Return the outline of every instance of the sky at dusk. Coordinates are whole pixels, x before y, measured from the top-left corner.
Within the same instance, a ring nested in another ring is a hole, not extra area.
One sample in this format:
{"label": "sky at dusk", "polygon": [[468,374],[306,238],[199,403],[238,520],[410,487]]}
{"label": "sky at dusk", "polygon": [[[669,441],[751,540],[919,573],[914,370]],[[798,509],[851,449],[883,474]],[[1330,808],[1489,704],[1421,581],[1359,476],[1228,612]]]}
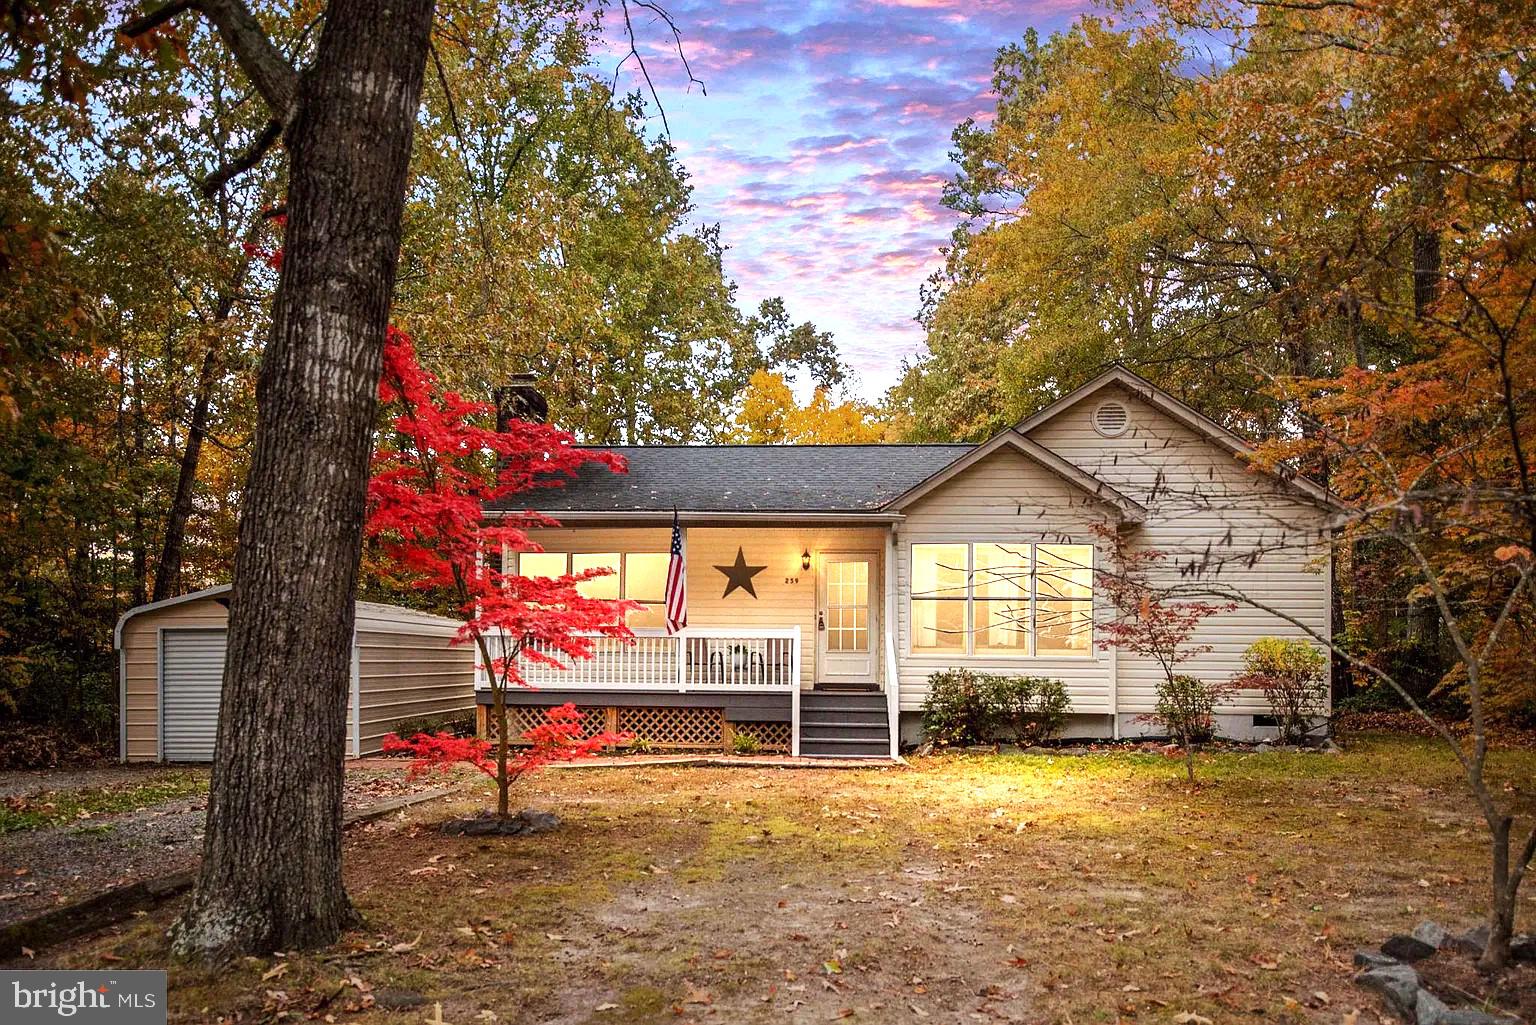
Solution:
{"label": "sky at dusk", "polygon": [[[957,219],[940,204],[941,188],[952,168],[947,159],[951,131],[966,116],[985,117],[992,107],[989,74],[996,49],[1034,27],[1044,35],[1068,25],[1086,0],[859,0],[797,3],[730,0],[675,0],[664,5],[679,27],[689,64],[708,92],[689,87],[664,23],[631,5],[637,36],[670,123],[672,139],[695,187],[698,221],[722,224],[727,273],[738,282],[743,309],[770,295],[783,295],[793,316],[832,331],[859,378],[857,392],[877,399],[899,374],[901,363],[921,350],[922,330],[915,322],[921,283],[942,264],[940,252]],[[619,11],[611,7],[608,36],[623,35]],[[619,79],[623,90],[642,84],[632,66]]]}

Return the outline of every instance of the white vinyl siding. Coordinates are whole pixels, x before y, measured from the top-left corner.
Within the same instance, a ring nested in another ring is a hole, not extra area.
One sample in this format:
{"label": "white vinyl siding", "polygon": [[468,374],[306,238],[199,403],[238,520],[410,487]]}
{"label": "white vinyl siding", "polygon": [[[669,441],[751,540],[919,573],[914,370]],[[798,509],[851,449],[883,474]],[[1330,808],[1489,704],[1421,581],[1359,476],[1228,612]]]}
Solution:
{"label": "white vinyl siding", "polygon": [[[123,761],[210,761],[217,728],[228,634],[227,587],[132,610],[120,623],[119,640]],[[459,622],[405,608],[358,601],[353,659],[354,681],[349,691],[346,754],[377,753],[380,739],[401,718],[432,714],[473,715],[475,658],[472,646],[452,644]]]}
{"label": "white vinyl siding", "polygon": [[1016,548],[1038,544],[1095,544],[1096,530],[1110,521],[1109,508],[1013,448],[1001,448],[904,508],[905,520],[897,526],[897,657],[902,711],[921,710],[931,673],[959,666],[1006,674],[1042,676],[1061,680],[1066,685],[1074,713],[1103,715],[1113,711],[1111,673],[1113,657],[1091,645],[1085,652],[1061,655],[1022,655],[1011,652],[926,652],[914,647],[909,595],[913,592],[912,547],[921,544],[997,544]]}
{"label": "white vinyl siding", "polygon": [[[1328,636],[1331,584],[1325,539],[1325,512],[1281,483],[1253,470],[1225,449],[1118,386],[1110,386],[1066,408],[1031,431],[1030,437],[1148,508],[1147,520],[1130,534],[1135,544],[1166,553],[1160,569],[1169,582],[1189,583],[1200,578],[1179,575],[1181,567],[1205,564],[1210,578],[1287,612],[1324,636]],[[1262,636],[1305,637],[1304,631],[1272,613],[1244,605],[1204,621],[1191,643],[1212,646],[1181,669],[1209,682],[1226,681],[1241,670],[1243,649]],[[1119,711],[1136,714],[1152,711],[1160,672],[1154,662],[1123,651],[1118,653]],[[1109,397],[1123,403],[1130,419],[1125,431],[1114,437],[1104,437],[1092,425],[1093,412]],[[1267,714],[1268,708],[1259,692],[1242,692],[1217,710],[1237,714]]]}

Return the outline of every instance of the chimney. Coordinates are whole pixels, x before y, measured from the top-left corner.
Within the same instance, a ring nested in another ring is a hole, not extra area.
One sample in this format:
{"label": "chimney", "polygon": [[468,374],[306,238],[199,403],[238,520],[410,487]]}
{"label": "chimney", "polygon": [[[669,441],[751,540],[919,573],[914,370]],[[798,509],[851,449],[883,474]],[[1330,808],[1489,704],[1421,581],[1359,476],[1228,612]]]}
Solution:
{"label": "chimney", "polygon": [[508,422],[514,419],[535,422],[545,422],[548,418],[548,402],[536,385],[537,375],[529,372],[511,375],[507,384],[492,389],[492,399],[496,412],[496,424],[498,432],[506,429]]}

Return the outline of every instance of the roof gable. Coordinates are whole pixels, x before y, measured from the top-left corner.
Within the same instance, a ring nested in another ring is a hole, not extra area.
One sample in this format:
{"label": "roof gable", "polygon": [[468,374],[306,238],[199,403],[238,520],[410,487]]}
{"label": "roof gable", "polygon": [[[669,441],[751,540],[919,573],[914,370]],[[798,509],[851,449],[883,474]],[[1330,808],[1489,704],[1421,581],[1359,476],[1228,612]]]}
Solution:
{"label": "roof gable", "polygon": [[1176,397],[1122,366],[1116,364],[1092,380],[1068,393],[1019,423],[1014,429],[1026,435],[1098,392],[1116,386],[1229,453],[1250,468],[1329,508],[1344,508],[1342,501],[1318,484],[1304,477],[1280,474],[1257,466],[1252,460],[1256,448],[1240,435],[1217,423]]}
{"label": "roof gable", "polygon": [[1005,448],[1011,449],[1065,481],[1086,495],[1112,509],[1121,522],[1141,522],[1146,514],[1146,509],[1105,482],[1089,474],[1013,428],[1007,428],[954,460],[888,503],[887,510],[898,511],[956,477],[994,453]]}

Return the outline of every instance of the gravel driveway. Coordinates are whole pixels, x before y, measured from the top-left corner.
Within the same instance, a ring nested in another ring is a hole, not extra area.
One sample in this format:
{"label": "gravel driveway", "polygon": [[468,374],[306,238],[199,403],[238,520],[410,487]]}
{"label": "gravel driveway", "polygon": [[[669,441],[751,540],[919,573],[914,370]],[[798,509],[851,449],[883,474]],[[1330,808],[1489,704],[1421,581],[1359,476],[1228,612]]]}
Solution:
{"label": "gravel driveway", "polygon": [[[125,810],[84,816],[57,825],[0,833],[0,926],[120,885],[192,868],[200,857],[206,799],[207,767],[115,766],[0,773],[0,801],[22,808],[89,794],[130,792],[175,783],[182,795]],[[438,777],[406,781],[403,762],[377,759],[348,763],[344,801],[348,812],[388,798],[442,786]]]}

